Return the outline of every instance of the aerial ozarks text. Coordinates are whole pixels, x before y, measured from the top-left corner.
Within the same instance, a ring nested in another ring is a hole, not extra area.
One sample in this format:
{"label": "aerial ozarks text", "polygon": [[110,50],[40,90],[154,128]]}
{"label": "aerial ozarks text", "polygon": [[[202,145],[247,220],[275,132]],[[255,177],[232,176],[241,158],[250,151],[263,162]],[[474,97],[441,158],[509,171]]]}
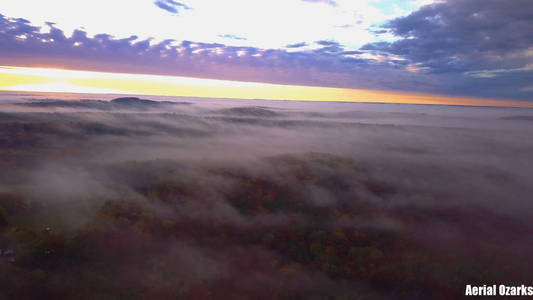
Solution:
{"label": "aerial ozarks text", "polygon": [[510,286],[502,284],[498,285],[484,285],[480,286],[470,285],[466,285],[465,292],[465,296],[533,296],[533,286],[519,285],[521,286]]}

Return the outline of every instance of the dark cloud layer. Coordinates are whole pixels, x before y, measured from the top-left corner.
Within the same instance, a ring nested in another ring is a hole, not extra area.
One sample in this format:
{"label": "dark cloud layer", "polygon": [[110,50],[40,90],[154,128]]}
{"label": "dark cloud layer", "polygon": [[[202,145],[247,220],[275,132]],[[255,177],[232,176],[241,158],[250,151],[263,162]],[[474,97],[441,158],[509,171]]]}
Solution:
{"label": "dark cloud layer", "polygon": [[[520,90],[533,81],[533,36],[530,31],[533,26],[533,7],[528,0],[507,1],[491,0],[451,0],[426,6],[408,16],[389,21],[384,27],[401,40],[391,43],[380,42],[366,45],[361,49],[389,53],[403,57],[432,73],[442,74],[442,77],[455,76],[467,79],[463,85],[457,82],[455,87],[460,92],[472,93],[477,91],[482,95],[494,95],[503,96],[507,94],[521,95]],[[529,92],[525,98],[532,96]],[[495,84],[497,88],[490,88]]]}

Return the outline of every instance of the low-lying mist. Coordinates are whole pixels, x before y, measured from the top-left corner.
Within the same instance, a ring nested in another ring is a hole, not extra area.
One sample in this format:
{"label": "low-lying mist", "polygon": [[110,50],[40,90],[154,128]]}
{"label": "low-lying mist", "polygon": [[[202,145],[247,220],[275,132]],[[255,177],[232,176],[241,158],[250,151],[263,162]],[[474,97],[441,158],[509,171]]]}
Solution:
{"label": "low-lying mist", "polygon": [[465,284],[525,284],[531,281],[533,218],[533,111],[529,109],[349,103],[321,103],[280,101],[152,98],[159,102],[135,98],[80,100],[44,99],[44,95],[7,95],[0,106],[0,291],[1,297],[23,299],[357,299],[447,299],[463,296]]}

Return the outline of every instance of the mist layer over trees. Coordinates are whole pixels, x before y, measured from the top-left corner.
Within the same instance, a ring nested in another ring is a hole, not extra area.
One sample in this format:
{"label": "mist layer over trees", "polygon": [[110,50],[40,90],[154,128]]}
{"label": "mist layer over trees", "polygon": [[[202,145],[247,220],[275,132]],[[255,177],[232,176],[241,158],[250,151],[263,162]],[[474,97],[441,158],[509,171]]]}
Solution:
{"label": "mist layer over trees", "polygon": [[81,100],[46,99],[41,95],[3,94],[0,112],[0,298],[25,299],[451,299],[463,296],[465,284],[526,284],[531,282],[533,218],[533,109],[409,105],[191,99],[166,99],[144,100],[136,98]]}

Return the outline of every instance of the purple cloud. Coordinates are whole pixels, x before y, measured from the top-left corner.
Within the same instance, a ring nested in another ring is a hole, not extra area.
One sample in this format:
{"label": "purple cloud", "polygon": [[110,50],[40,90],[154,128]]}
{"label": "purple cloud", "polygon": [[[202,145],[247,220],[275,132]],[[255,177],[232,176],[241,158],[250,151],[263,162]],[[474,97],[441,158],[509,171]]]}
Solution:
{"label": "purple cloud", "polygon": [[[392,21],[386,27],[395,34],[405,38],[393,43],[371,43],[358,50],[348,50],[338,42],[328,40],[315,42],[316,49],[303,48],[303,43],[288,45],[291,50],[228,46],[223,44],[168,40],[156,42],[150,39],[140,39],[136,36],[118,39],[105,33],[89,37],[83,30],[75,30],[69,38],[62,31],[49,22],[49,32],[31,24],[26,20],[0,17],[0,65],[27,66],[47,66],[100,71],[189,76],[218,79],[252,81],[273,83],[367,89],[397,90],[471,96],[521,99],[526,100],[531,99],[533,91],[527,88],[533,80],[531,71],[523,66],[520,72],[496,71],[496,77],[472,76],[471,71],[483,72],[482,67],[502,68],[522,65],[528,61],[506,54],[503,47],[492,45],[490,51],[483,48],[477,50],[479,60],[488,59],[488,54],[493,53],[506,60],[491,64],[476,62],[474,46],[459,46],[462,50],[456,50],[445,42],[438,48],[439,39],[451,39],[451,33],[444,29],[457,25],[449,25],[441,29],[438,24],[431,24],[438,29],[426,29],[415,26],[415,22],[431,22],[422,17],[444,6],[435,5],[424,8],[410,16]],[[518,34],[522,39],[513,38],[517,45],[510,45],[506,40],[500,42],[510,47],[510,53],[520,53],[529,43],[527,36]],[[454,56],[461,57],[460,61],[449,60]],[[428,37],[427,30],[433,33],[433,38]],[[447,21],[461,22],[455,19],[443,19]],[[522,17],[522,23],[531,22]],[[512,33],[511,38],[516,37],[518,33]]]}
{"label": "purple cloud", "polygon": [[247,38],[241,37],[236,35],[230,34],[225,34],[221,35],[218,35],[218,37],[229,39],[236,40],[247,40]]}
{"label": "purple cloud", "polygon": [[0,64],[25,66],[44,65],[80,69],[120,72],[147,73],[170,75],[195,76],[224,79],[261,81],[265,82],[343,87],[376,88],[368,80],[354,76],[353,72],[370,66],[374,68],[385,67],[379,63],[367,60],[347,57],[339,54],[333,54],[333,50],[342,49],[337,43],[326,43],[323,47],[313,51],[288,52],[281,49],[263,49],[252,47],[235,47],[222,44],[167,40],[155,44],[149,40],[140,40],[135,36],[119,39],[103,33],[90,38],[83,30],[76,30],[71,37],[66,37],[61,30],[52,26],[49,33],[41,33],[39,27],[33,26],[24,20],[10,19],[0,16],[0,42],[3,46],[0,50]]}
{"label": "purple cloud", "polygon": [[533,57],[531,53],[533,46],[533,36],[530,31],[533,26],[533,7],[528,0],[505,1],[493,0],[451,0],[426,6],[407,16],[389,21],[384,28],[401,39],[391,43],[384,42],[367,44],[360,49],[364,50],[401,56],[431,73],[447,77],[454,76],[459,79],[453,86],[458,93],[475,93],[483,96],[504,97],[513,96],[531,100],[532,94],[521,90],[533,81]]}
{"label": "purple cloud", "polygon": [[169,12],[173,14],[178,14],[181,9],[185,9],[187,10],[191,8],[182,3],[172,0],[156,0],[155,2],[154,0],[154,4],[160,8]]}
{"label": "purple cloud", "polygon": [[304,42],[299,42],[301,43],[296,43],[287,45],[286,48],[299,48],[307,46],[308,44]]}

